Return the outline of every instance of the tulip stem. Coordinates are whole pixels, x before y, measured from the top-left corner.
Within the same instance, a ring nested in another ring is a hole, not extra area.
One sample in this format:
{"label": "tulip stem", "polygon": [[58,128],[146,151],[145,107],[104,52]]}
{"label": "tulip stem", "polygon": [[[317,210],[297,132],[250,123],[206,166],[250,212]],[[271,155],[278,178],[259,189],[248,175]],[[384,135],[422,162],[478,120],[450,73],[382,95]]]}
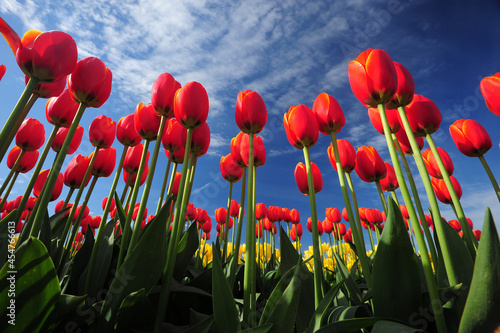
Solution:
{"label": "tulip stem", "polygon": [[158,214],[162,206],[165,192],[167,185],[168,178],[170,171],[172,160],[171,155],[172,153],[169,154],[169,155],[166,169],[162,186],[160,193],[160,195],[157,206],[156,215]]}
{"label": "tulip stem", "polygon": [[242,181],[241,186],[240,205],[238,217],[238,223],[235,243],[233,243],[233,253],[238,256],[235,259],[233,255],[233,260],[231,263],[230,273],[228,282],[232,289],[234,283],[236,267],[237,267],[239,260],[239,250],[241,241],[241,237],[243,224],[243,218],[244,210],[246,185],[247,171],[247,167],[242,167]]}
{"label": "tulip stem", "polygon": [[435,158],[444,181],[451,197],[454,206],[456,210],[457,216],[463,231],[465,242],[468,248],[472,258],[475,259],[475,255],[477,251],[477,241],[475,237],[472,232],[472,230],[467,221],[459,198],[454,188],[449,175],[440,156],[431,134],[427,133],[426,136],[427,141],[430,147]]}
{"label": "tulip stem", "polygon": [[498,199],[500,202],[500,188],[492,172],[483,155],[478,156],[478,157],[482,164],[484,168],[487,173],[491,183],[492,183],[494,189]]}
{"label": "tulip stem", "polygon": [[390,190],[391,195],[398,206],[400,205],[399,202],[399,200],[398,200],[396,192],[393,189],[391,192]]}
{"label": "tulip stem", "polygon": [[255,295],[251,293],[255,288],[256,281],[253,277],[256,269],[256,253],[255,246],[256,242],[255,223],[255,205],[253,192],[254,174],[254,133],[249,133],[249,155],[247,197],[246,241],[247,249],[244,271],[244,299],[243,318],[252,328],[256,323],[256,311]]}
{"label": "tulip stem", "polygon": [[[359,226],[357,228],[356,222],[351,205],[344,176],[344,172],[342,166],[336,138],[336,134],[333,130],[331,133],[331,137],[339,180],[350,226],[354,240],[354,244],[358,247],[357,253],[368,288],[372,288],[372,279],[366,255],[366,252],[362,230]],[[360,225],[359,212],[357,208],[355,209],[358,225]],[[352,200],[356,203],[354,195]],[[348,174],[346,174],[347,178],[350,179]],[[354,193],[354,192],[351,186],[351,192]]]}
{"label": "tulip stem", "polygon": [[[18,156],[8,175],[5,180],[0,189],[0,195],[1,197],[5,189],[10,182],[11,179],[20,163],[23,156],[25,155],[26,151],[27,150],[21,150],[21,151]],[[3,203],[1,205],[0,203],[0,207],[2,207]]]}
{"label": "tulip stem", "polygon": [[[9,146],[16,134],[18,130],[31,108],[31,107],[36,100],[39,94],[33,94],[35,97],[31,98],[32,94],[34,90],[39,82],[39,78],[31,77],[26,85],[24,90],[10,115],[0,133],[0,162],[2,161]],[[30,101],[30,97],[32,100],[31,104],[28,108],[28,102]]]}
{"label": "tulip stem", "polygon": [[185,212],[182,211],[184,198],[185,196],[184,189],[186,181],[186,177],[188,168],[188,162],[193,130],[192,128],[187,128],[187,133],[184,158],[179,187],[174,214],[174,221],[169,240],[167,254],[167,258],[163,273],[163,279],[161,287],[160,296],[156,316],[154,332],[158,333],[161,332],[161,326],[165,314],[167,310],[168,300],[170,289],[177,253],[179,240],[181,232],[182,224],[185,218]]}
{"label": "tulip stem", "polygon": [[407,208],[412,226],[415,230],[420,256],[429,293],[431,304],[436,321],[438,332],[446,332],[446,325],[444,319],[443,311],[440,304],[439,297],[430,259],[429,255],[423,235],[415,209],[413,205],[399,161],[390,130],[384,106],[383,104],[378,104],[378,108],[382,122],[386,141],[399,185]]}
{"label": "tulip stem", "polygon": [[74,192],[75,188],[73,187],[72,186],[69,190],[67,195],[65,199],[61,208],[61,210],[66,208]]}
{"label": "tulip stem", "polygon": [[15,182],[16,181],[19,174],[19,172],[15,172],[5,194],[5,195],[1,200],[0,204],[0,208],[4,205],[6,201],[8,196],[10,193]]}
{"label": "tulip stem", "polygon": [[385,197],[381,187],[380,180],[377,180],[375,181],[380,198],[382,205],[384,211],[387,216],[388,211],[387,210],[387,206]]}
{"label": "tulip stem", "polygon": [[229,226],[230,212],[232,196],[233,182],[229,182],[229,192],[228,199],[226,216],[226,220],[224,230],[224,244],[222,256],[222,262],[226,262],[227,250],[227,244],[228,240]]}
{"label": "tulip stem", "polygon": [[37,201],[39,203],[39,207],[34,215],[33,224],[30,232],[30,236],[36,237],[40,231],[41,225],[46,213],[48,204],[50,200],[53,189],[58,177],[71,142],[75,132],[86,108],[86,104],[81,102],[71,125],[67,133],[67,135],[61,148],[54,162],[43,187],[47,189]]}
{"label": "tulip stem", "polygon": [[[122,194],[120,197],[120,201],[122,205],[123,205],[125,199],[128,191],[129,191],[132,182],[133,174],[129,173],[127,176],[125,183],[124,190],[123,188]],[[136,179],[138,178],[136,175]],[[125,207],[127,207],[126,206],[122,206]]]}

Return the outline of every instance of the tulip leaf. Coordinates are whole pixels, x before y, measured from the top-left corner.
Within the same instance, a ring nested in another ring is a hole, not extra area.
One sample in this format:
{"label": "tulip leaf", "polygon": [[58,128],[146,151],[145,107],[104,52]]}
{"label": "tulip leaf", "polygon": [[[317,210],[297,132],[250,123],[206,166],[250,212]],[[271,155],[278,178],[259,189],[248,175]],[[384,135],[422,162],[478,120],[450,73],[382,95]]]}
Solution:
{"label": "tulip leaf", "polygon": [[239,331],[239,333],[266,333],[270,331],[272,329],[273,325],[272,323],[268,323],[266,324],[260,325],[256,327],[249,328]]}
{"label": "tulip leaf", "polygon": [[99,326],[99,331],[103,332],[111,330],[115,322],[119,307],[124,299],[131,293],[143,288],[147,295],[156,284],[161,277],[166,257],[166,219],[155,219],[145,233],[117,271],[115,276],[110,286],[101,310],[102,317]]}
{"label": "tulip leaf", "polygon": [[51,230],[48,212],[46,212],[45,215],[44,219],[42,221],[40,232],[37,238],[44,244],[50,256],[51,254]]}
{"label": "tulip leaf", "polygon": [[[41,331],[42,332],[50,331],[49,328],[53,323],[56,323],[62,319],[68,320],[66,316],[76,311],[78,307],[83,306],[86,296],[78,296],[63,294],[61,294],[59,300],[56,302],[54,311],[50,315]],[[61,330],[54,330],[55,332],[59,332]]]}
{"label": "tulip leaf", "polygon": [[[357,305],[362,304],[362,298],[361,291],[354,278],[352,272],[349,271],[338,254],[335,252],[333,252],[338,270],[340,273],[340,275],[344,281],[344,285],[347,290],[347,294],[351,296],[349,297],[353,304]],[[339,277],[339,283],[341,280]]]}
{"label": "tulip leaf", "polygon": [[320,328],[323,321],[326,315],[328,309],[330,305],[340,289],[343,282],[340,282],[331,288],[321,301],[315,311],[313,315],[309,326],[305,333],[312,333],[316,331]]}
{"label": "tulip leaf", "polygon": [[327,333],[331,332],[342,333],[355,333],[359,332],[363,328],[372,327],[374,324],[383,319],[376,317],[367,317],[365,318],[356,318],[343,320],[331,323],[323,326],[319,329],[314,332],[317,333]]}
{"label": "tulip leaf", "polygon": [[72,260],[71,270],[67,292],[71,294],[79,296],[84,294],[84,289],[86,277],[86,271],[90,258],[94,244],[94,239],[92,231],[88,228],[85,236],[85,240],[82,246],[78,251]]}
{"label": "tulip leaf", "polygon": [[219,332],[237,332],[240,328],[240,323],[238,310],[230,287],[225,277],[220,261],[218,252],[216,251],[213,256],[212,276],[213,274],[212,283],[212,299],[215,322]]}
{"label": "tulip leaf", "polygon": [[188,329],[183,332],[185,333],[208,333],[212,327],[214,322],[214,315],[208,317],[199,323],[192,326]]}
{"label": "tulip leaf", "polygon": [[425,331],[418,329],[413,328],[404,324],[386,320],[379,320],[373,327],[371,333],[410,333],[425,332]]}
{"label": "tulip leaf", "polygon": [[497,331],[500,327],[500,254],[500,243],[499,236],[490,209],[486,208],[486,214],[475,263],[473,276],[468,297],[460,323],[459,333],[472,332],[490,332]]}
{"label": "tulip leaf", "polygon": [[103,234],[100,240],[95,244],[97,253],[95,258],[94,269],[90,274],[90,284],[88,294],[90,297],[94,297],[104,286],[110,266],[112,260],[114,240],[114,230],[115,226],[114,223],[109,222],[104,225],[101,224]]}
{"label": "tulip leaf", "polygon": [[282,277],[284,275],[291,269],[295,266],[297,262],[300,257],[297,251],[293,246],[288,236],[280,224],[280,243],[281,259],[281,263],[280,268]]}
{"label": "tulip leaf", "polygon": [[14,218],[16,213],[14,209],[12,212],[2,219],[0,221],[0,263],[2,266],[7,258],[9,246],[8,245],[11,239],[8,232],[9,226],[15,228]]}
{"label": "tulip leaf", "polygon": [[[126,219],[126,215],[121,202],[116,191],[115,192],[115,204],[119,222],[119,224],[123,235],[125,228],[128,226],[125,226]],[[130,228],[130,226],[127,227]]]}
{"label": "tulip leaf", "polygon": [[387,219],[384,230],[381,236],[376,255],[374,259],[372,272],[373,282],[373,306],[375,316],[398,319],[404,322],[408,322],[410,316],[418,310],[421,304],[421,293],[420,274],[417,259],[407,233],[402,215],[398,206],[393,199],[389,197]]}
{"label": "tulip leaf", "polygon": [[199,243],[197,235],[198,232],[196,223],[192,223],[188,229],[183,235],[179,243],[177,256],[175,261],[174,276],[177,280],[181,280],[196,251],[199,247]]}
{"label": "tulip leaf", "polygon": [[0,316],[5,319],[0,321],[0,332],[39,332],[54,309],[60,297],[61,291],[55,268],[45,247],[42,242],[34,238],[30,238],[19,246],[15,253],[12,261],[7,261],[0,271]]}
{"label": "tulip leaf", "polygon": [[154,323],[154,314],[155,312],[143,288],[135,292],[132,293],[125,298],[122,303],[119,310],[116,321],[116,333],[129,332],[135,330],[139,331],[150,330],[153,328],[151,323]]}

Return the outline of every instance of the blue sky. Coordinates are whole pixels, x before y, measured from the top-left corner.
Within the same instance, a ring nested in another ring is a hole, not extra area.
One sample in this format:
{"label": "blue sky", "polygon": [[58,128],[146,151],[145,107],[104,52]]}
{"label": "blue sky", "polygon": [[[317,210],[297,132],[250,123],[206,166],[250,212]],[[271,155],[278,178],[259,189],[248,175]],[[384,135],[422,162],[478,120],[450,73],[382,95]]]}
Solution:
{"label": "blue sky", "polygon": [[[81,124],[86,131],[78,153],[87,155],[94,151],[88,140],[87,128],[96,115],[103,114],[116,120],[134,111],[139,102],[149,103],[152,84],[161,73],[170,72],[182,85],[192,80],[202,83],[208,92],[210,103],[208,122],[212,133],[209,151],[198,163],[191,200],[196,206],[206,209],[213,218],[214,209],[226,205],[229,186],[221,177],[219,166],[220,157],[229,153],[230,139],[240,132],[233,118],[238,91],[253,89],[263,97],[268,109],[268,123],[261,134],[267,151],[267,163],[257,170],[257,202],[298,209],[304,222],[310,214],[308,198],[298,191],[293,176],[295,165],[303,159],[303,154],[288,143],[283,126],[283,115],[291,105],[305,104],[311,107],[318,93],[327,92],[337,99],[344,111],[347,123],[337,137],[349,140],[354,146],[373,145],[384,160],[391,162],[385,140],[371,125],[366,110],[352,94],[347,77],[347,64],[368,47],[385,49],[393,60],[406,66],[415,78],[416,92],[432,99],[440,109],[443,117],[441,128],[433,136],[437,145],[447,150],[455,164],[455,176],[462,185],[464,211],[479,229],[483,222],[485,207],[489,205],[500,222],[500,205],[479,160],[464,156],[456,148],[449,134],[449,125],[459,118],[472,118],[481,123],[491,135],[493,147],[485,156],[497,178],[500,159],[498,126],[500,119],[488,110],[479,91],[480,79],[500,71],[498,36],[500,5],[497,1],[470,2],[466,1],[389,0],[379,1],[163,1],[159,0],[121,1],[41,1],[0,0],[0,16],[21,35],[28,29],[61,30],[70,34],[78,44],[79,59],[89,56],[99,57],[113,71],[113,87],[110,99],[100,108],[87,110]],[[326,207],[344,207],[337,176],[327,157],[328,137],[321,135],[318,143],[311,149],[312,161],[318,164],[324,178],[324,188],[317,196],[319,218],[323,220]],[[3,111],[0,115],[0,123],[4,123],[24,88],[24,78],[6,42],[0,40],[0,63],[6,64],[7,72],[0,83],[0,95]],[[381,208],[375,185],[364,183],[353,173],[360,206]],[[162,148],[148,206],[152,213],[155,208],[167,161]],[[101,199],[108,193],[112,178],[99,180],[90,205],[92,214],[101,215]],[[45,100],[39,100],[28,115],[44,122],[48,136],[50,129],[44,114]],[[21,175],[10,197],[22,194],[31,174]],[[442,215],[449,220],[455,217],[449,206],[441,205]],[[422,199],[427,205],[423,187],[414,168]],[[234,186],[234,198],[239,200],[240,182]],[[5,160],[0,170],[0,178],[6,178]],[[311,245],[311,237],[305,229],[304,242]],[[55,155],[52,151],[46,163],[47,169]],[[123,147],[115,141],[119,156]],[[120,183],[118,189],[120,194],[124,184]]]}

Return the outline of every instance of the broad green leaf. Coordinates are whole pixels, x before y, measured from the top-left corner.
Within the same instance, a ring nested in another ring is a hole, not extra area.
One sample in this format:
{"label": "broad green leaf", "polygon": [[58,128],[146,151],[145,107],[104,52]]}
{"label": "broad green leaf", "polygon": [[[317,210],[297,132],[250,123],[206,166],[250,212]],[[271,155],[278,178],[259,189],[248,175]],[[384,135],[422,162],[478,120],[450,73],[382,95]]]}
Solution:
{"label": "broad green leaf", "polygon": [[213,256],[213,264],[212,268],[213,272],[212,287],[212,298],[215,323],[220,333],[221,332],[235,332],[240,329],[239,314],[229,285],[222,269],[218,253],[216,252]]}
{"label": "broad green leaf", "polygon": [[214,322],[214,315],[208,317],[204,320],[195,325],[192,326],[188,329],[183,332],[185,333],[208,333],[212,327],[212,326]]}
{"label": "broad green leaf", "polygon": [[[121,202],[115,190],[115,204],[117,212],[119,222],[122,233],[123,235],[125,227],[126,215]],[[126,226],[129,228],[130,228],[130,226]]]}
{"label": "broad green leaf", "polygon": [[197,234],[197,228],[196,223],[192,223],[188,230],[184,233],[179,243],[178,248],[178,252],[177,257],[175,261],[174,276],[177,280],[181,280],[184,273],[199,246]]}
{"label": "broad green leaf", "polygon": [[152,224],[144,235],[139,241],[117,272],[110,286],[101,310],[101,320],[99,324],[99,331],[103,332],[111,330],[114,324],[120,304],[129,294],[143,288],[147,294],[156,284],[161,276],[165,264],[166,254],[166,219],[156,219],[150,222]]}
{"label": "broad green leaf", "polygon": [[366,305],[362,305],[352,306],[338,306],[333,309],[330,314],[328,320],[329,323],[335,322],[348,319],[360,318],[369,317],[370,313]]}
{"label": "broad green leaf", "polygon": [[355,280],[353,276],[342,261],[339,255],[333,251],[337,266],[337,271],[340,272],[341,279],[339,277],[339,281],[344,279],[344,284],[347,290],[349,297],[353,304],[357,305],[362,304],[362,298],[361,291]]}
{"label": "broad green leaf", "polygon": [[332,332],[339,333],[344,333],[359,332],[363,328],[371,327],[372,326],[379,321],[384,319],[375,317],[370,317],[366,318],[360,318],[348,319],[331,323],[322,327],[314,333],[328,333]]}
{"label": "broad green leaf", "polygon": [[51,254],[51,231],[50,222],[48,214],[46,211],[44,219],[43,218],[41,228],[37,238],[44,244],[50,256]]}
{"label": "broad green leaf", "polygon": [[273,325],[272,323],[268,323],[255,327],[249,328],[239,331],[239,333],[266,333],[270,331],[272,329]]}
{"label": "broad green leaf", "polygon": [[460,323],[459,333],[478,332],[497,332],[500,328],[500,243],[499,236],[490,209],[486,208],[486,214],[476,258],[473,276],[467,301]]}
{"label": "broad green leaf", "polygon": [[9,247],[8,245],[11,239],[8,232],[9,228],[15,228],[16,225],[14,221],[16,210],[14,210],[10,213],[0,221],[0,264],[3,265],[8,255],[8,251]]}
{"label": "broad green leaf", "polygon": [[118,312],[116,323],[116,333],[129,332],[135,329],[140,331],[153,329],[154,317],[155,312],[145,293],[144,289],[140,289],[139,291],[131,293],[123,301]]}
{"label": "broad green leaf", "polygon": [[280,226],[280,245],[281,263],[280,268],[282,277],[291,269],[296,266],[297,262],[300,257],[296,249],[292,245],[288,236],[284,230],[282,226]]}
{"label": "broad green leaf", "polygon": [[327,311],[338,292],[343,282],[340,282],[331,288],[321,301],[315,311],[313,315],[309,326],[305,333],[312,333],[316,331],[320,328],[323,321],[326,315]]}
{"label": "broad green leaf", "polygon": [[386,320],[381,320],[374,324],[372,331],[370,332],[373,333],[410,333],[425,332],[425,331],[418,329],[413,328],[404,324]]}
{"label": "broad green leaf", "polygon": [[372,272],[373,282],[373,306],[375,316],[382,317],[392,318],[407,322],[413,312],[417,312],[421,304],[421,295],[420,274],[417,259],[407,233],[402,215],[398,206],[391,197],[389,198],[388,207],[388,215],[384,230],[381,236],[376,255],[374,259]]}
{"label": "broad green leaf", "polygon": [[41,332],[49,331],[50,326],[59,321],[63,319],[66,320],[66,316],[70,314],[75,312],[77,308],[83,305],[86,296],[76,296],[64,294],[61,294],[59,300],[56,302],[54,310],[51,313],[44,326],[41,330]]}
{"label": "broad green leaf", "polygon": [[[60,297],[61,291],[54,266],[46,249],[42,242],[34,238],[30,238],[20,245],[13,256],[7,261],[0,272],[0,316],[4,319],[0,320],[0,332],[28,332],[38,332],[54,309]],[[13,318],[9,316],[12,310],[15,315]],[[11,319],[15,321],[15,326],[11,325]]]}
{"label": "broad green leaf", "polygon": [[86,269],[88,265],[94,244],[94,239],[92,231],[88,228],[83,245],[72,259],[72,263],[68,288],[66,292],[74,295],[83,295],[86,277]]}

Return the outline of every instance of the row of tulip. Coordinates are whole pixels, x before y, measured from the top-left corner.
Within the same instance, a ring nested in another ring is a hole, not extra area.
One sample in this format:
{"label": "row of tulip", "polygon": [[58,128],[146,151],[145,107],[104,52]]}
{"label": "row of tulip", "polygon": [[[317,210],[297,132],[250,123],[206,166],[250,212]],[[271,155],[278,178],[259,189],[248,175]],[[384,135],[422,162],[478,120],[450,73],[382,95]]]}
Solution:
{"label": "row of tulip", "polygon": [[[241,132],[231,140],[230,154],[221,158],[221,176],[230,183],[227,206],[215,211],[218,233],[214,246],[209,245],[211,222],[208,212],[189,203],[197,160],[207,152],[211,133],[206,121],[209,109],[208,94],[198,81],[181,86],[170,73],[161,74],[153,84],[150,104],[139,104],[134,112],[116,122],[103,115],[96,117],[89,128],[89,139],[95,150],[90,156],[76,155],[62,174],[61,169],[67,154],[76,152],[84,134],[79,123],[87,107],[101,107],[111,94],[112,73],[101,60],[91,57],[77,61],[76,43],[66,33],[30,31],[21,38],[1,19],[0,30],[7,40],[26,79],[26,89],[0,133],[0,162],[15,136],[16,146],[8,153],[7,166],[12,170],[1,188],[2,228],[14,222],[20,235],[11,250],[17,261],[27,265],[41,251],[48,254],[40,265],[56,275],[51,280],[53,297],[68,303],[60,288],[88,297],[73,301],[72,305],[99,312],[98,319],[86,323],[78,322],[79,327],[108,331],[121,330],[128,302],[137,311],[146,302],[156,314],[145,326],[160,333],[176,307],[171,294],[180,292],[177,281],[193,282],[205,272],[211,272],[212,320],[219,330],[235,331],[245,326],[267,330],[302,330],[299,322],[282,323],[282,315],[293,315],[307,301],[293,295],[293,290],[311,282],[314,302],[307,311],[312,331],[324,326],[325,313],[343,304],[338,290],[349,297],[347,304],[364,307],[374,318],[355,328],[373,326],[382,316],[410,324],[419,306],[430,307],[437,332],[452,331],[440,297],[441,277],[446,278],[446,287],[463,292],[452,305],[453,317],[462,321],[461,329],[487,327],[494,321],[494,307],[482,307],[477,321],[476,295],[462,291],[477,288],[499,289],[492,280],[478,288],[472,279],[472,266],[465,269],[456,256],[481,269],[496,270],[481,252],[499,255],[498,235],[490,218],[485,223],[484,240],[478,250],[479,231],[473,232],[460,203],[461,189],[453,175],[453,164],[447,153],[435,145],[431,135],[438,130],[442,119],[438,107],[426,97],[414,93],[415,87],[410,72],[381,50],[368,49],[349,65],[349,80],[354,94],[367,109],[372,125],[386,138],[392,165],[384,161],[372,146],[355,147],[336,136],[346,123],[339,102],[325,92],[318,95],[311,109],[305,105],[292,106],[284,116],[284,127],[290,144],[303,152],[305,163],[297,163],[294,174],[298,189],[309,197],[311,210],[307,225],[314,243],[301,260],[300,239],[302,232],[298,210],[256,203],[256,171],[266,160],[266,151],[260,134],[267,121],[266,105],[258,92],[247,90],[237,94],[235,120]],[[318,218],[315,194],[323,189],[322,173],[311,159],[308,150],[317,143],[320,132],[332,138],[327,154],[338,175],[344,202],[343,214],[336,208],[327,209],[323,223]],[[459,119],[450,128],[450,133],[460,152],[480,159],[500,200],[500,189],[483,156],[493,145],[483,126],[471,119]],[[39,321],[36,312],[26,316],[20,331],[55,330],[66,324],[64,315],[47,295],[38,293],[31,302],[40,302],[51,310]],[[354,170],[361,180],[376,183],[383,211],[358,206],[351,175]],[[146,209],[161,144],[169,157],[156,212],[148,217]],[[89,217],[87,206],[98,178],[111,176],[115,172],[109,194],[103,201],[102,217]],[[481,86],[488,108],[500,115],[498,102],[500,74],[483,80]],[[54,127],[46,143],[44,126],[36,119],[25,118],[37,98],[53,97],[46,104],[46,118]],[[426,217],[405,155],[414,157],[433,214]],[[6,200],[19,173],[35,169],[23,196],[11,201]],[[443,223],[437,201],[452,205],[458,219],[449,224],[462,233],[461,239]],[[381,272],[399,251],[407,256],[401,264],[408,271]],[[107,282],[121,291],[108,294],[97,311],[95,297]],[[69,189],[66,199],[57,203],[55,215],[47,220],[47,204],[58,199],[65,184]],[[423,305],[420,283],[415,287],[421,266],[428,303]],[[41,170],[51,147],[57,153],[50,170]],[[242,186],[240,204],[232,199],[232,188],[241,178]],[[409,295],[409,299],[394,302],[386,297],[398,291]],[[25,276],[25,291],[32,291],[38,278]],[[114,144],[115,136],[124,148],[118,163]],[[115,192],[122,172],[125,186],[121,197]],[[305,266],[313,273],[312,281],[299,277]],[[371,253],[366,250],[363,226],[370,237]],[[322,246],[320,233],[327,232],[331,244]],[[278,231],[275,222],[285,221],[288,233]],[[405,205],[399,205],[396,191],[399,187]],[[373,294],[372,298],[359,292],[362,285]],[[241,317],[235,298],[242,295]],[[275,235],[279,233],[280,251],[276,249]],[[430,148],[422,153],[424,136]],[[245,245],[241,240],[246,215]],[[298,264],[290,267],[290,260],[298,256]],[[144,185],[141,200],[137,200],[140,186]],[[132,273],[134,282],[122,283]],[[157,310],[150,306],[151,294]],[[1,272],[7,274],[8,260]],[[266,299],[268,285],[274,286]],[[350,228],[341,223],[341,214]],[[149,144],[155,143],[150,157]],[[377,246],[373,239],[372,230],[376,233]],[[22,264],[16,269],[24,273]],[[384,192],[393,196],[387,200]]]}

